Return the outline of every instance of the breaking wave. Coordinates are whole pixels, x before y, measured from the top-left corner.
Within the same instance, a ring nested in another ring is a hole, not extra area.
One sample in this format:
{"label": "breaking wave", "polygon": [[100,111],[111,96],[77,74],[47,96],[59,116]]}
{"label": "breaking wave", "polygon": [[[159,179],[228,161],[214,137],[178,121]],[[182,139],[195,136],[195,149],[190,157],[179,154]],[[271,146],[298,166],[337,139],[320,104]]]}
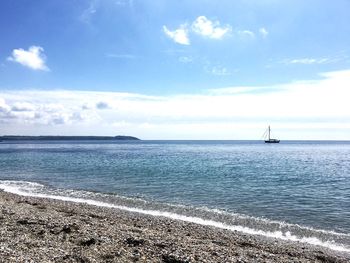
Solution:
{"label": "breaking wave", "polygon": [[68,189],[63,189],[51,188],[38,183],[22,181],[0,181],[0,187],[3,191],[23,196],[45,198],[86,204],[103,207],[118,209],[131,212],[160,217],[164,217],[177,220],[234,231],[252,235],[256,235],[290,241],[310,244],[348,253],[350,252],[350,234],[311,228],[293,224],[248,216],[204,207],[195,207],[180,205],[166,204],[151,202],[137,198],[132,198],[115,195]]}

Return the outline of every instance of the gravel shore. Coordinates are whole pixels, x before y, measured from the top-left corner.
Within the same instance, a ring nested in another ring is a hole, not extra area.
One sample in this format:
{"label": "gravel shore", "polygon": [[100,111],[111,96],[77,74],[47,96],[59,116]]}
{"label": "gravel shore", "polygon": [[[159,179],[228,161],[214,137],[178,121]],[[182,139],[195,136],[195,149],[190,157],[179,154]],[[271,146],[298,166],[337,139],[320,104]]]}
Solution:
{"label": "gravel shore", "polygon": [[172,220],[160,217],[155,217],[114,209],[54,200],[20,196],[0,191],[0,262],[166,262],[170,263],[193,262],[350,262],[350,255],[300,243],[295,243],[255,236],[245,235],[241,233]]}

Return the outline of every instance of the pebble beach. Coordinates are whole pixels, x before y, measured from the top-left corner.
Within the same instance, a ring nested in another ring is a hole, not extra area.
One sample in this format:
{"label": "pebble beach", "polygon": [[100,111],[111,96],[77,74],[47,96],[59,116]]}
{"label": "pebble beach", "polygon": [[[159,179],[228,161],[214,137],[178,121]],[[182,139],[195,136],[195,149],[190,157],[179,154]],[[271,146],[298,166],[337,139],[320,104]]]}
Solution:
{"label": "pebble beach", "polygon": [[350,262],[350,254],[348,254],[302,243],[285,241],[258,236],[253,236],[232,231],[159,217],[150,216],[116,209],[100,207],[84,204],[42,198],[26,197],[0,191],[0,262],[171,262],[175,263],[196,262]]}

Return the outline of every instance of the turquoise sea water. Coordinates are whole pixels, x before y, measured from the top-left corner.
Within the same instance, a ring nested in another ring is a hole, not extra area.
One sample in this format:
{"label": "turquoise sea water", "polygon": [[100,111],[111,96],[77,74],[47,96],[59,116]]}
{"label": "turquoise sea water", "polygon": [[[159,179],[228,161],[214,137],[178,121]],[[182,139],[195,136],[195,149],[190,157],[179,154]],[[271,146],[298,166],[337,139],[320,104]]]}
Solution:
{"label": "turquoise sea water", "polygon": [[151,213],[250,233],[320,245],[343,251],[350,251],[350,142],[283,142],[279,144],[266,144],[256,141],[147,141],[113,142],[109,141],[43,142],[27,142],[0,143],[0,189],[30,195],[47,196],[57,198],[69,198],[74,201],[99,202],[95,204],[135,209],[139,212]]}

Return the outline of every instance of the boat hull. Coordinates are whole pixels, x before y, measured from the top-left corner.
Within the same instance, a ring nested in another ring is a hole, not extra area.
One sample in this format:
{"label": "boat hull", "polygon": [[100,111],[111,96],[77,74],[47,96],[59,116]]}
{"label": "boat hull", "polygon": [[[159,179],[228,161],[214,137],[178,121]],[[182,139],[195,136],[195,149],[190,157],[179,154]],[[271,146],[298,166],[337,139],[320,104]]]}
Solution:
{"label": "boat hull", "polygon": [[265,143],[278,143],[281,141],[277,139],[271,139],[269,140],[265,140]]}

